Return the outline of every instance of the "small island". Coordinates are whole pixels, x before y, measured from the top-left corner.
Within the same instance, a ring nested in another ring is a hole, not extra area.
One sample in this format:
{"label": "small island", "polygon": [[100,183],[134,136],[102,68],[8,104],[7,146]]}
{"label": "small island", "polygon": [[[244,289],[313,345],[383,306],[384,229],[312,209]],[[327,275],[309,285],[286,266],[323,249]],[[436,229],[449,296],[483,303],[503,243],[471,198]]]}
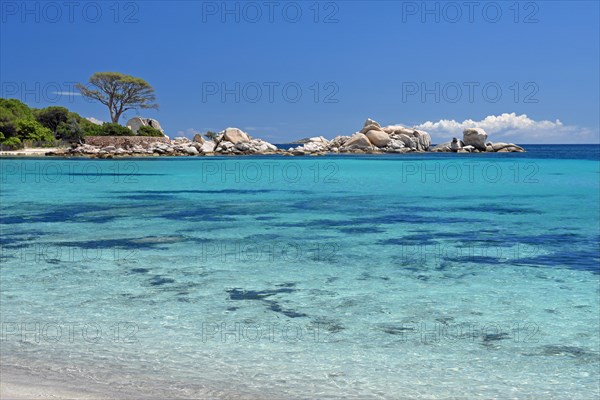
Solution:
{"label": "small island", "polygon": [[433,146],[430,134],[419,129],[397,125],[382,126],[372,118],[367,118],[361,129],[350,135],[327,139],[323,136],[301,139],[287,146],[277,146],[259,138],[254,138],[239,128],[227,128],[217,133],[208,131],[204,135],[196,134],[193,138],[179,137],[170,140],[157,120],[140,116],[129,119],[124,127],[118,123],[126,110],[158,109],[153,88],[143,79],[115,72],[99,72],[92,75],[86,85],[76,85],[82,96],[105,105],[109,111],[111,123],[103,123],[94,118],[84,118],[64,107],[53,106],[42,109],[34,109],[15,99],[0,99],[0,154],[5,156],[38,155],[69,157],[75,156],[97,158],[156,156],[264,155],[311,156],[346,153],[355,154],[394,154],[436,152],[470,153],[491,152],[525,152],[523,148],[512,143],[489,142],[487,133],[483,129],[476,127],[465,129],[462,138]]}

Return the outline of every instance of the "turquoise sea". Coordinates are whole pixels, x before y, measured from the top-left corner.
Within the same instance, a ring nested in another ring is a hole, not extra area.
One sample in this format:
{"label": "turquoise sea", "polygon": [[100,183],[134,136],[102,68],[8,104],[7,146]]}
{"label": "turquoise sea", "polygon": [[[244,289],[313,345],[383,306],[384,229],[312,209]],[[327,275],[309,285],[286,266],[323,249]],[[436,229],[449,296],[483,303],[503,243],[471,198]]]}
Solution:
{"label": "turquoise sea", "polygon": [[599,253],[600,167],[599,146],[526,146],[528,154],[423,154],[384,156],[151,158],[114,160],[60,159],[2,159],[0,307],[2,372],[60,379],[67,385],[90,388],[117,397],[127,392],[138,398],[401,399],[494,398],[537,399],[598,399],[600,366]]}

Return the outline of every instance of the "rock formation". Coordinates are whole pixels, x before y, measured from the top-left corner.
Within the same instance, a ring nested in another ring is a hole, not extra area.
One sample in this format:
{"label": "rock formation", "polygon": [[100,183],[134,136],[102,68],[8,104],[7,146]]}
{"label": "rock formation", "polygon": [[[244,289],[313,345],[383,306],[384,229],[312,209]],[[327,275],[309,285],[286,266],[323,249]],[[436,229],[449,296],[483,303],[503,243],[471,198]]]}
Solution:
{"label": "rock formation", "polygon": [[481,151],[486,151],[486,143],[488,136],[484,130],[480,128],[470,128],[463,131],[463,141],[465,145],[470,145]]}
{"label": "rock formation", "polygon": [[417,130],[397,125],[392,125],[383,127],[377,122],[369,117],[364,123],[362,129],[351,136],[337,136],[329,142],[321,136],[302,140],[303,145],[290,149],[293,155],[315,154],[345,152],[394,153],[401,153],[415,151],[428,151],[431,145],[431,138],[427,132]]}
{"label": "rock formation", "polygon": [[487,142],[488,135],[482,128],[470,128],[463,131],[463,140],[459,140],[458,138],[453,138],[451,142],[442,143],[432,148],[431,151],[436,152],[453,152],[466,153],[489,152],[524,152],[525,150],[521,147],[512,143],[505,143],[501,142],[497,143]]}
{"label": "rock formation", "polygon": [[79,155],[97,157],[154,155],[194,156],[201,155],[248,155],[255,154],[308,155],[321,155],[331,153],[400,153],[433,151],[440,152],[472,153],[485,152],[524,152],[523,148],[512,143],[497,143],[487,142],[488,134],[481,128],[465,128],[462,140],[455,138],[448,142],[432,147],[430,134],[423,131],[398,125],[383,126],[370,118],[365,121],[361,130],[350,136],[337,136],[331,140],[318,136],[300,140],[303,145],[284,150],[278,149],[276,146],[261,139],[253,138],[239,128],[228,128],[218,133],[214,141],[207,140],[197,133],[192,140],[182,137],[171,140],[165,137],[88,137],[88,144],[80,145],[74,144],[71,149],[57,152],[47,155]]}
{"label": "rock formation", "polygon": [[137,135],[137,131],[143,126],[149,126],[158,130],[164,134],[164,130],[162,128],[160,124],[157,120],[149,118],[138,117],[134,117],[127,121],[126,126],[130,129]]}

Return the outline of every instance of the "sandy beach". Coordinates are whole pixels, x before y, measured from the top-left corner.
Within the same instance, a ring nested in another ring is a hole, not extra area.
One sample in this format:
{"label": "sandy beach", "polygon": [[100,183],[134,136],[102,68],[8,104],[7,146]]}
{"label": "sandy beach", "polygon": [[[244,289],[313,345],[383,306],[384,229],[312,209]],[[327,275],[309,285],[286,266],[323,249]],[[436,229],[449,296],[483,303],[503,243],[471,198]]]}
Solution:
{"label": "sandy beach", "polygon": [[58,150],[58,148],[28,148],[26,149],[17,150],[11,151],[0,151],[0,156],[8,157],[12,157],[16,156],[25,157],[29,156],[32,157],[39,157],[44,155],[49,152],[54,152]]}
{"label": "sandy beach", "polygon": [[[37,374],[29,373],[24,370],[12,369],[8,369],[3,367],[0,382],[0,398],[8,400],[54,399],[80,399],[84,400],[93,399],[106,398],[107,393],[100,392],[92,389],[87,385],[85,390],[81,387],[72,387],[58,380]],[[119,395],[118,398],[125,398]],[[116,396],[111,398],[117,398]]]}

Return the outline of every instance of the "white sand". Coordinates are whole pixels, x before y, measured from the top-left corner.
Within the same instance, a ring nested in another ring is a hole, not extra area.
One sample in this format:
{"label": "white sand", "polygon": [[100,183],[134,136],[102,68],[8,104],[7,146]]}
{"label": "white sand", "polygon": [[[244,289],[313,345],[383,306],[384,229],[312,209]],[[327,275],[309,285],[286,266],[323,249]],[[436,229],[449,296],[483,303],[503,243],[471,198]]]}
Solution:
{"label": "white sand", "polygon": [[58,148],[30,148],[28,149],[24,149],[12,151],[0,151],[0,156],[37,156],[37,157],[46,155],[45,153],[58,150]]}

